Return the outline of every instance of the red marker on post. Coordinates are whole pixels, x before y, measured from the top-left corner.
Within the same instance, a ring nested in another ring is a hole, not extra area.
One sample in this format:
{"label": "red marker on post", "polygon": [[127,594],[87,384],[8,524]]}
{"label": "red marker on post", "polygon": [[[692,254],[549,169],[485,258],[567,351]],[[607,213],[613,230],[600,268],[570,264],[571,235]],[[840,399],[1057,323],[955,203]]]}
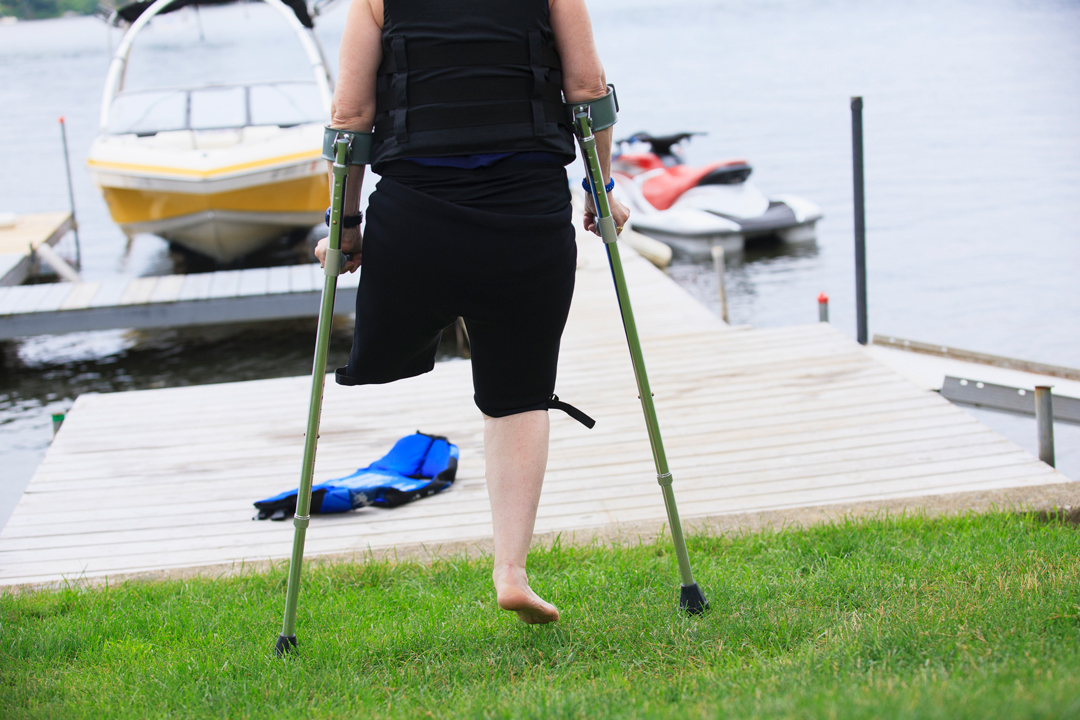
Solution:
{"label": "red marker on post", "polygon": [[819,322],[828,322],[828,296],[823,292],[818,295],[819,313]]}

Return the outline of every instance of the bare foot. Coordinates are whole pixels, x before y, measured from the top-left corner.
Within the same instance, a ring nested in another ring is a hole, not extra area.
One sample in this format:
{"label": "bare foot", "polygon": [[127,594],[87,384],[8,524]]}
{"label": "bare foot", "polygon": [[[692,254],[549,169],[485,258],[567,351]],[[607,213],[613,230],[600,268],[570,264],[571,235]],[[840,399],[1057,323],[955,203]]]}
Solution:
{"label": "bare foot", "polygon": [[502,571],[496,570],[493,574],[497,595],[497,603],[501,609],[515,612],[520,620],[527,624],[544,624],[559,621],[559,613],[556,607],[541,598],[529,587],[527,577],[523,569],[515,568],[507,568]]}

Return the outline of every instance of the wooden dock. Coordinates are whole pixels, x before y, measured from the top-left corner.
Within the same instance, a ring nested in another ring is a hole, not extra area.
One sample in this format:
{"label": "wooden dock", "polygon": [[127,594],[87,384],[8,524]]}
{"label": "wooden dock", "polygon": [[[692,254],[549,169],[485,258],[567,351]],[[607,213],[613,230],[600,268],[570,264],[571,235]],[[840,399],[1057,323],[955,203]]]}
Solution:
{"label": "wooden dock", "polygon": [[[993,503],[1080,503],[1078,486],[938,396],[913,384],[828,324],[764,330],[729,328],[645,260],[624,250],[626,269],[681,511],[689,527],[729,527],[823,517],[855,508],[984,508]],[[292,523],[253,522],[253,501],[297,485],[310,378],[298,377],[240,383],[80,396],[6,527],[0,533],[0,585],[13,586],[171,574],[232,572],[290,555]],[[554,411],[549,465],[536,532],[580,539],[598,534],[656,532],[665,516],[608,268],[599,241],[588,235],[581,240],[577,290],[564,342],[557,393],[598,420],[592,431]],[[468,361],[443,362],[430,374],[388,385],[349,388],[328,382],[315,482],[347,474],[381,456],[399,436],[418,430],[446,435],[462,449],[457,484],[440,495],[392,510],[365,509],[341,515],[313,518],[307,541],[307,556],[351,557],[384,552],[435,552],[487,546],[490,519],[483,475],[482,420],[473,403]]]}
{"label": "wooden dock", "polygon": [[10,227],[0,227],[0,287],[19,285],[29,276],[33,263],[33,252],[42,245],[53,246],[69,232],[75,228],[72,213],[64,211],[47,213],[20,215],[16,217],[14,225]]}
{"label": "wooden dock", "polygon": [[[157,328],[318,316],[324,277],[321,269],[316,263],[286,266],[222,271],[207,273],[117,279],[99,282],[59,283],[0,288],[0,340],[36,335],[122,328]],[[339,277],[335,308],[338,313],[351,313],[354,308],[360,271]]]}

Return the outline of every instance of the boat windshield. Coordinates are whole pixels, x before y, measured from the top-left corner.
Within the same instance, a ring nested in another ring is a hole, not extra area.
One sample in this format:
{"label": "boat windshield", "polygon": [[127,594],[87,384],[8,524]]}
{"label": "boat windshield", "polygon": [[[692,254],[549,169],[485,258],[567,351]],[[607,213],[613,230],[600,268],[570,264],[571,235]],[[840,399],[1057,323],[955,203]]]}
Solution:
{"label": "boat windshield", "polygon": [[160,88],[123,91],[114,98],[110,111],[108,134],[154,135],[159,132],[182,130],[205,130],[235,128],[249,126],[286,126],[325,121],[318,89],[314,81],[278,81],[240,85],[232,84],[217,84],[186,88]]}

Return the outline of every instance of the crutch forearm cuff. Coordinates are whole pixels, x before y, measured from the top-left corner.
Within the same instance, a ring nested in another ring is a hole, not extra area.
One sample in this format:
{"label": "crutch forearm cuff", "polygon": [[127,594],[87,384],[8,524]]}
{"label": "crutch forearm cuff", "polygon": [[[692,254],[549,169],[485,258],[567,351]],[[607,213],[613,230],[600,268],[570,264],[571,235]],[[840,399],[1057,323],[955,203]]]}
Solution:
{"label": "crutch forearm cuff", "polygon": [[589,101],[570,103],[566,105],[571,118],[571,125],[574,124],[573,116],[579,107],[587,106],[591,123],[591,128],[593,132],[609,128],[616,124],[619,107],[614,85],[608,84],[608,92],[604,97]]}
{"label": "crutch forearm cuff", "polygon": [[373,132],[356,132],[325,127],[322,151],[322,158],[333,162],[336,158],[335,144],[339,136],[343,136],[349,143],[349,150],[346,165],[367,165],[370,161]]}

